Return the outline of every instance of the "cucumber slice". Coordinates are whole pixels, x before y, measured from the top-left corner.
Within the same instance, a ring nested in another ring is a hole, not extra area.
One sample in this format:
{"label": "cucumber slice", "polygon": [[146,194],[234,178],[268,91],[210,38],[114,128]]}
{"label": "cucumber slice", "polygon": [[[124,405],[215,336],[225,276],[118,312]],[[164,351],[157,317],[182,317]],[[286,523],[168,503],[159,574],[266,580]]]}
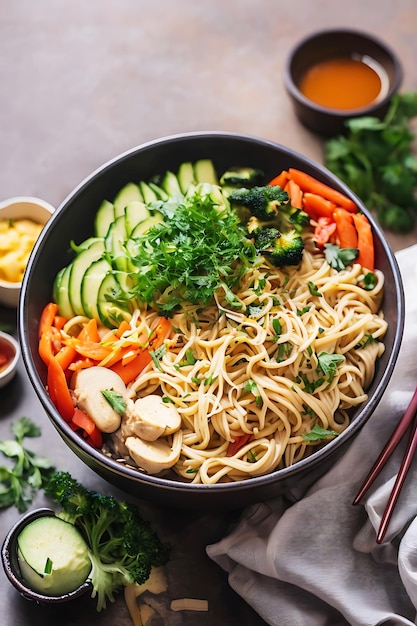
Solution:
{"label": "cucumber slice", "polygon": [[100,320],[104,325],[110,328],[117,328],[123,320],[130,321],[131,317],[127,303],[125,304],[118,301],[122,291],[120,284],[113,272],[109,272],[102,281],[98,291],[97,304],[97,308]]}
{"label": "cucumber slice", "polygon": [[107,259],[103,258],[95,261],[89,266],[84,275],[81,284],[81,301],[86,316],[101,322],[97,306],[98,295],[101,284],[108,273],[112,271],[112,267]]}
{"label": "cucumber slice", "polygon": [[84,315],[86,314],[83,308],[81,297],[81,288],[82,280],[86,271],[91,264],[92,263],[102,257],[105,251],[105,247],[103,241],[100,240],[81,252],[72,262],[72,265],[69,277],[68,288],[69,299],[74,313],[76,315]]}
{"label": "cucumber slice", "polygon": [[143,201],[143,197],[140,190],[139,186],[133,182],[129,182],[123,187],[119,191],[114,199],[114,214],[115,218],[119,217],[120,215],[124,215],[125,208],[130,202],[135,201]]}
{"label": "cucumber slice", "polygon": [[69,319],[74,316],[74,312],[69,298],[69,280],[72,268],[72,262],[69,265],[65,267],[61,275],[57,284],[56,293],[56,301],[58,305],[60,314],[64,317]]}
{"label": "cucumber slice", "polygon": [[141,222],[148,218],[151,214],[144,203],[139,201],[131,201],[125,208],[125,219],[126,237],[129,237],[134,228]]}
{"label": "cucumber slice", "polygon": [[142,180],[139,184],[140,188],[145,204],[151,204],[149,203],[155,202],[159,200],[158,196],[155,192],[149,185],[149,184]]}
{"label": "cucumber slice", "polygon": [[125,217],[124,214],[116,218],[116,219],[110,227],[105,240],[105,249],[110,253],[114,267],[122,271],[126,271],[127,266],[126,253],[124,245],[127,237]]}
{"label": "cucumber slice", "polygon": [[171,171],[167,171],[164,175],[161,182],[161,186],[169,197],[177,197],[183,195],[178,180],[177,176]]}
{"label": "cucumber slice", "polygon": [[56,275],[53,285],[53,301],[58,304],[59,292],[59,288],[62,278],[63,275],[66,269],[66,267],[64,267],[60,269]]}
{"label": "cucumber slice", "polygon": [[131,233],[131,238],[133,239],[141,236],[147,232],[153,227],[164,221],[162,214],[156,211],[155,213],[137,225]]}
{"label": "cucumber slice", "polygon": [[23,576],[31,588],[50,596],[55,596],[71,592],[85,582],[91,569],[91,561],[88,555],[88,547],[84,539],[74,525],[52,515],[37,518],[28,524],[20,533],[17,538],[19,567]]}
{"label": "cucumber slice", "polygon": [[96,214],[94,224],[94,229],[96,237],[104,238],[108,231],[110,224],[114,221],[115,217],[114,211],[114,207],[112,203],[106,200],[104,200],[100,206]]}
{"label": "cucumber slice", "polygon": [[166,201],[169,197],[165,190],[157,184],[151,181],[148,184],[150,189],[156,194],[158,200]]}
{"label": "cucumber slice", "polygon": [[190,162],[182,162],[179,167],[177,177],[178,181],[182,194],[186,194],[190,186],[196,184],[196,180],[195,178],[193,164]]}
{"label": "cucumber slice", "polygon": [[209,183],[213,185],[219,185],[217,174],[213,162],[209,159],[202,159],[194,163],[194,172],[195,178],[197,183]]}

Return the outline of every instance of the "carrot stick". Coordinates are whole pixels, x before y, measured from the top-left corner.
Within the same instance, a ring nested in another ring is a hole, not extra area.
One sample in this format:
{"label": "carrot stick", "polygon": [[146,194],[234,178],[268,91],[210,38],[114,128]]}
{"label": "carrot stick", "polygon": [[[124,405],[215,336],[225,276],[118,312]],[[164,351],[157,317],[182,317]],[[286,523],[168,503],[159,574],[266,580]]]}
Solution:
{"label": "carrot stick", "polygon": [[40,338],[43,332],[54,324],[54,319],[58,311],[58,305],[50,301],[44,308],[41,314],[39,323],[38,332],[38,337]]}
{"label": "carrot stick", "polygon": [[289,174],[287,170],[283,170],[279,175],[275,177],[269,182],[269,186],[279,186],[283,190],[289,178]]}
{"label": "carrot stick", "polygon": [[349,198],[344,194],[336,190],[304,172],[294,168],[290,168],[289,171],[290,178],[296,182],[299,185],[303,192],[312,192],[329,200],[351,212],[357,212],[358,210],[357,205]]}
{"label": "carrot stick", "polygon": [[371,226],[369,221],[365,215],[361,213],[353,214],[354,223],[357,231],[358,239],[358,244],[359,254],[356,261],[362,265],[363,267],[372,272],[374,271],[375,255],[373,237]]}
{"label": "carrot stick", "polygon": [[320,217],[327,217],[333,219],[333,213],[336,207],[336,206],[332,201],[328,200],[321,196],[311,192],[305,192],[303,196],[303,209],[311,218],[316,220]]}
{"label": "carrot stick", "polygon": [[336,224],[339,243],[340,248],[358,248],[358,237],[356,228],[353,219],[353,214],[346,210],[339,207],[334,212],[334,219]]}
{"label": "carrot stick", "polygon": [[74,411],[74,407],[63,369],[55,357],[50,360],[48,367],[47,378],[48,393],[51,399],[60,414],[66,422],[71,422]]}
{"label": "carrot stick", "polygon": [[285,187],[285,192],[286,190],[288,194],[290,199],[291,206],[295,208],[302,209],[303,205],[303,193],[299,185],[291,179],[289,179]]}

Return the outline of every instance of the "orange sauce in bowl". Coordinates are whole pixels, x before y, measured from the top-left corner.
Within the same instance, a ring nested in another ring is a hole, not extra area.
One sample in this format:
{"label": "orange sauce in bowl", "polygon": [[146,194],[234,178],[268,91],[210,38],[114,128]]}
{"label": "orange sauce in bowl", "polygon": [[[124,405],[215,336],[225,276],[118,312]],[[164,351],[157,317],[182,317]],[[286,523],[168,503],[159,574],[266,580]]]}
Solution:
{"label": "orange sauce in bowl", "polygon": [[310,100],[324,107],[342,110],[358,109],[378,100],[383,94],[386,82],[382,68],[378,67],[374,61],[369,62],[349,57],[343,57],[326,60],[312,66],[303,76],[299,86],[300,91]]}

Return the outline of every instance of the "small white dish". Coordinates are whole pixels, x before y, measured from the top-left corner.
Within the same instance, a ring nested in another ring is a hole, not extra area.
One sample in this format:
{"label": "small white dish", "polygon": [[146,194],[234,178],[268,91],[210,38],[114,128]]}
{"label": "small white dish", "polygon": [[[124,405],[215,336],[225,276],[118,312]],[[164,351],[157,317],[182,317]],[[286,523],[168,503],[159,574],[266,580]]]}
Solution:
{"label": "small white dish", "polygon": [[[21,352],[19,343],[15,338],[7,333],[0,331],[0,388],[3,387],[11,381],[16,372],[19,359]],[[2,356],[4,355],[6,359],[6,363],[2,365]]]}
{"label": "small white dish", "polygon": [[[44,200],[35,197],[25,196],[21,196],[8,199],[0,203],[0,220],[8,220],[29,219],[42,225],[45,225],[54,211],[54,207]],[[11,282],[0,279],[0,304],[12,308],[17,307],[19,299],[21,286],[21,282]]]}

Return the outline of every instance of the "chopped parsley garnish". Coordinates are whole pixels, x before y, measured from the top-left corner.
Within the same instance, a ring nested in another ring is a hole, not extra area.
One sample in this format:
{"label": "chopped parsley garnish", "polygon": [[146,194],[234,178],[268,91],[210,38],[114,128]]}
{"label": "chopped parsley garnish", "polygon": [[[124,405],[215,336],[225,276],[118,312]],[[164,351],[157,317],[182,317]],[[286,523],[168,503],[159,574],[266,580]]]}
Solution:
{"label": "chopped parsley garnish", "polygon": [[357,248],[341,248],[335,244],[327,243],[324,247],[325,257],[328,264],[334,269],[339,271],[345,269],[349,265],[357,258],[359,251]]}
{"label": "chopped parsley garnish", "polygon": [[309,442],[317,441],[325,439],[329,437],[334,437],[338,435],[337,431],[325,429],[317,424],[315,424],[311,431],[302,435],[305,440]]}
{"label": "chopped parsley garnish", "polygon": [[216,187],[204,183],[197,186],[192,194],[165,202],[153,203],[152,208],[159,211],[164,217],[163,221],[135,240],[135,251],[132,261],[136,268],[134,293],[144,302],[148,303],[162,311],[169,313],[179,308],[183,302],[204,306],[209,304],[215,292],[221,285],[225,286],[225,299],[237,307],[232,289],[237,284],[249,265],[256,257],[256,252],[252,243],[246,238],[244,229],[236,213],[229,205]]}
{"label": "chopped parsley garnish", "polygon": [[328,381],[331,382],[333,379],[339,364],[345,361],[345,357],[340,354],[331,354],[323,352],[318,355],[318,364],[320,368],[324,375],[328,377]]}
{"label": "chopped parsley garnish", "polygon": [[126,410],[126,402],[121,394],[112,390],[104,389],[106,390],[102,390],[102,394],[114,411],[120,415],[124,414]]}

